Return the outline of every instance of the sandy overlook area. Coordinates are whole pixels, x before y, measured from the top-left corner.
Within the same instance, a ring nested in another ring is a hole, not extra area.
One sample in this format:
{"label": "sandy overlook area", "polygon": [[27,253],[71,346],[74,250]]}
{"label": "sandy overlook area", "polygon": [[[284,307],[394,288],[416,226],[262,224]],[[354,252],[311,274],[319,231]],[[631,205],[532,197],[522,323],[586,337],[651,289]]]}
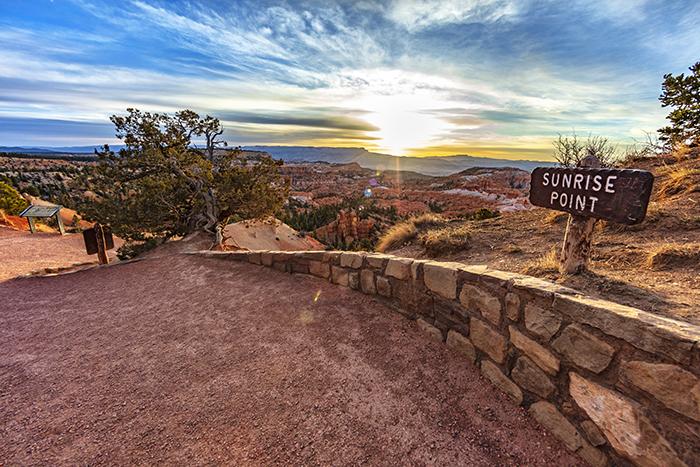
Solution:
{"label": "sandy overlook area", "polygon": [[301,464],[314,465],[332,464],[584,465],[489,384],[460,355],[429,339],[411,322],[371,297],[305,276],[284,274],[254,266],[173,254],[51,277],[22,278],[0,283],[0,296],[4,311],[0,318],[2,402],[0,412],[0,458],[11,464],[222,463],[241,465]]}
{"label": "sandy overlook area", "polygon": [[[0,281],[28,274],[49,272],[64,268],[86,266],[97,262],[96,256],[86,254],[83,238],[80,233],[70,233],[62,236],[56,232],[41,232],[33,234],[27,231],[11,229],[0,225]],[[109,252],[110,259],[116,258],[115,249]],[[120,239],[115,238],[115,247],[121,246],[122,243]]]}

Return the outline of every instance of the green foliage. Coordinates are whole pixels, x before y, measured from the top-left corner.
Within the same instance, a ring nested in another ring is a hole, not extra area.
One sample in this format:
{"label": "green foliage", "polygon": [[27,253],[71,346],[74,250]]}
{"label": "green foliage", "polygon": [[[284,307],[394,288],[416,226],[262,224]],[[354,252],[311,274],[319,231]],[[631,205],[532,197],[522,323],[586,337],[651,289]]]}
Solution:
{"label": "green foliage", "polygon": [[436,201],[432,200],[428,201],[428,207],[431,212],[436,213],[441,213],[444,211],[444,207],[441,203]]}
{"label": "green foliage", "polygon": [[659,129],[660,139],[672,148],[684,144],[695,146],[700,145],[700,61],[689,68],[692,74],[686,75],[682,73],[676,76],[669,74],[664,75],[664,81],[662,85],[662,93],[659,99],[663,107],[672,107],[671,112],[666,116],[672,125]]}
{"label": "green foliage", "polygon": [[0,209],[11,215],[17,215],[28,206],[27,201],[21,197],[20,193],[10,185],[4,182],[0,182]]}
{"label": "green foliage", "polygon": [[281,214],[281,220],[296,230],[302,232],[311,232],[335,220],[341,210],[353,210],[357,212],[360,219],[365,219],[371,216],[381,217],[385,219],[393,222],[398,219],[398,212],[394,206],[390,206],[385,208],[377,206],[376,201],[361,197],[355,198],[346,198],[341,203],[308,208],[298,201],[294,200],[290,201]]}
{"label": "green foliage", "polygon": [[[174,116],[127,109],[128,115],[111,117],[116,129],[116,134],[126,146],[116,154],[107,145],[97,154],[98,162],[87,177],[78,178],[82,192],[89,190],[97,194],[94,199],[76,199],[79,210],[88,218],[111,226],[113,232],[126,240],[139,241],[154,238],[168,238],[202,230],[219,233],[222,226],[229,221],[269,215],[278,210],[287,197],[288,184],[279,174],[280,162],[265,156],[252,161],[243,158],[239,149],[231,151],[219,149],[227,144],[217,139],[224,131],[218,119],[207,116],[203,118],[191,110],[178,111]],[[193,147],[193,138],[206,141],[202,149]]]}
{"label": "green foliage", "polygon": [[32,196],[37,197],[41,196],[41,194],[39,190],[33,185],[28,185],[22,190],[26,193]]}
{"label": "green foliage", "polygon": [[117,257],[121,260],[126,260],[134,258],[146,252],[151,250],[162,243],[162,239],[151,238],[147,240],[138,242],[128,242],[122,245],[117,251]]}
{"label": "green foliage", "polygon": [[479,221],[489,219],[496,218],[500,216],[500,212],[497,210],[492,210],[488,208],[480,208],[480,209],[467,215],[463,216],[466,220],[470,220]]}

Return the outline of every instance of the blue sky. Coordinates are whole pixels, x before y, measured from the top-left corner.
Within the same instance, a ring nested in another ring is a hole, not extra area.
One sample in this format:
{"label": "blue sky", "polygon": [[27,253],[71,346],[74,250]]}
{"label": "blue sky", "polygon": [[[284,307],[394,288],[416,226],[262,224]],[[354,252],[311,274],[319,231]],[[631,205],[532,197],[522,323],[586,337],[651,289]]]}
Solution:
{"label": "blue sky", "polygon": [[607,136],[624,147],[663,125],[666,112],[657,101],[664,72],[680,73],[700,58],[700,2],[637,0],[443,0],[281,2],[205,0],[173,1],[145,0],[0,0],[0,145],[65,146],[116,142],[108,117],[129,107],[166,112],[187,108],[219,117],[225,123],[227,140],[234,145],[270,144],[334,146],[356,146],[399,155],[473,154],[498,157],[548,159],[557,132]]}

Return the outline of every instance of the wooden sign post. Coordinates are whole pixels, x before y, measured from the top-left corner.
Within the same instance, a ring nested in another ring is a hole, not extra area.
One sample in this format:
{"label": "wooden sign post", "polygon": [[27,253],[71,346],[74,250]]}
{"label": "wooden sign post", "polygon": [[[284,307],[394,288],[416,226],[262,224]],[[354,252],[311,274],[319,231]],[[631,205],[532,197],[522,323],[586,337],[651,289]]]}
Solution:
{"label": "wooden sign post", "polygon": [[560,273],[565,274],[577,274],[586,269],[594,227],[597,219],[626,224],[634,224],[642,222],[645,216],[653,184],[653,176],[650,172],[638,170],[601,168],[597,158],[590,157],[583,160],[585,167],[570,168],[562,167],[547,168],[539,167],[533,171],[531,179],[530,202],[534,205],[570,213],[560,259]]}
{"label": "wooden sign post", "polygon": [[100,264],[108,264],[109,262],[107,251],[114,248],[114,244],[112,234],[109,227],[105,227],[98,223],[96,223],[93,228],[87,229],[83,231],[83,235],[87,253],[88,255],[97,254],[99,263]]}

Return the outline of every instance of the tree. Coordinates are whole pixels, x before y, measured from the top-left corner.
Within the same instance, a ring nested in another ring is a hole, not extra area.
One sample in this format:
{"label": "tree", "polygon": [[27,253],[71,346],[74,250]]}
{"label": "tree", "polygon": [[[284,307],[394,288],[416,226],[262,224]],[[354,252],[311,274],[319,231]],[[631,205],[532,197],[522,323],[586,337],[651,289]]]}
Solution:
{"label": "tree", "polygon": [[579,139],[575,132],[570,136],[564,136],[559,134],[557,139],[553,142],[554,148],[554,158],[561,166],[568,167],[578,167],[587,156],[596,156],[600,162],[602,167],[611,167],[614,163],[617,157],[616,152],[616,147],[606,138],[598,136],[590,136],[585,140]]}
{"label": "tree", "polygon": [[[243,219],[273,214],[281,207],[288,195],[288,184],[279,173],[280,162],[267,157],[258,157],[255,161],[244,158],[240,149],[222,150],[226,143],[218,139],[224,130],[218,119],[207,116],[203,118],[191,110],[180,111],[173,116],[165,114],[142,112],[136,109],[127,109],[128,115],[110,117],[116,128],[116,136],[123,141],[125,147],[116,154],[106,145],[97,154],[98,162],[90,175],[82,180],[82,189],[96,195],[79,203],[86,217],[110,225],[114,233],[129,241],[142,241],[155,238],[165,239],[202,230],[216,235],[216,244],[222,242],[221,229],[232,219]],[[204,139],[204,148],[199,148],[194,145],[194,138]]]}
{"label": "tree", "polygon": [[7,183],[0,181],[0,210],[2,210],[8,214],[13,215],[18,215],[28,206],[28,202],[23,198],[17,190]]}
{"label": "tree", "polygon": [[672,148],[682,144],[693,146],[700,146],[700,61],[689,68],[692,73],[687,76],[682,73],[677,76],[670,74],[665,74],[662,86],[662,93],[659,99],[663,107],[672,107],[671,111],[667,117],[671,124],[659,130],[661,140]]}

